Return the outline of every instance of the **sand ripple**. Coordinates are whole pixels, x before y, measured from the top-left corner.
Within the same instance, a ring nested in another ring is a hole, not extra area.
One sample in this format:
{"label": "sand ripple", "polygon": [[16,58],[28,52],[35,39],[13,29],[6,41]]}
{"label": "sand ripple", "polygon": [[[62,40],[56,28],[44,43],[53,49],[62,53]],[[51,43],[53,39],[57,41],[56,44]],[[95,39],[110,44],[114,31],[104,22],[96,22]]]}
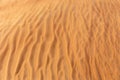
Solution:
{"label": "sand ripple", "polygon": [[8,0],[0,4],[0,80],[120,80],[120,0],[104,0],[106,1],[100,0],[62,0],[36,0],[22,1],[24,0],[18,1],[12,0],[11,4],[7,4]]}

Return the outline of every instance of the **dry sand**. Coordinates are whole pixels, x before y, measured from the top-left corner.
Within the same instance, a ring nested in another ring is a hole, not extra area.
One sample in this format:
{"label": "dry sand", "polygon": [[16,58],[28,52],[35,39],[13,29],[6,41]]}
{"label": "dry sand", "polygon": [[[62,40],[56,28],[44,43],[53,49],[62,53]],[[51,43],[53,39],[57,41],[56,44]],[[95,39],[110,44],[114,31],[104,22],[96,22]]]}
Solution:
{"label": "dry sand", "polygon": [[120,0],[0,0],[0,80],[120,80]]}

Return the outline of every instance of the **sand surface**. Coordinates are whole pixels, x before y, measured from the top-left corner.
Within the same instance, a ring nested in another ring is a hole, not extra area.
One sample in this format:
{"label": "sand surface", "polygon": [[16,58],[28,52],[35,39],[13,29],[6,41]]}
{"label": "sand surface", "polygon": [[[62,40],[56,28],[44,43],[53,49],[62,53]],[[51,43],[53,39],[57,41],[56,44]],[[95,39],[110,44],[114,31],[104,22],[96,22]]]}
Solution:
{"label": "sand surface", "polygon": [[0,0],[0,80],[120,80],[120,0]]}

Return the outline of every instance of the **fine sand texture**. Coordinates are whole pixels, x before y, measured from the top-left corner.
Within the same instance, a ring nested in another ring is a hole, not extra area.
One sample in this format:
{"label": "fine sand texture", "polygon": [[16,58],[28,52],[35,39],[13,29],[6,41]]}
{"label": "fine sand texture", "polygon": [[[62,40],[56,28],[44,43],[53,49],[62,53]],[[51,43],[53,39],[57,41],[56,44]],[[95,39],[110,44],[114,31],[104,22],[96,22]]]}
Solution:
{"label": "fine sand texture", "polygon": [[120,0],[0,0],[0,80],[120,80]]}

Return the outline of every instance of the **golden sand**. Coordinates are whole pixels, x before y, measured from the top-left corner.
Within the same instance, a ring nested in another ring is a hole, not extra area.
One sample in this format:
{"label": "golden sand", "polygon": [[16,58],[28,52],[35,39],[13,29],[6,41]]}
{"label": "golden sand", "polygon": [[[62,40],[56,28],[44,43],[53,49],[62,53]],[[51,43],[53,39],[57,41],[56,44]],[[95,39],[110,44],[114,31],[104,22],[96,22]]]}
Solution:
{"label": "golden sand", "polygon": [[0,0],[0,80],[120,80],[120,0]]}

